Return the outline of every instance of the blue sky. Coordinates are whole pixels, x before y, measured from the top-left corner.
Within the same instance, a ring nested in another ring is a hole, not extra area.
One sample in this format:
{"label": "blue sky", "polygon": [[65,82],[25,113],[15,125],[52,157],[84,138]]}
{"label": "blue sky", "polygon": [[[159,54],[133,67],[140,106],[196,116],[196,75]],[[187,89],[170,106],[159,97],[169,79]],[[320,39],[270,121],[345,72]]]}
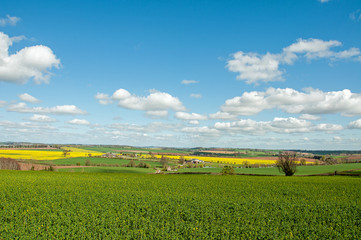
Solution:
{"label": "blue sky", "polygon": [[4,1],[0,5],[0,141],[24,141],[50,143],[113,144],[143,146],[271,148],[276,149],[361,149],[361,0],[233,1]]}

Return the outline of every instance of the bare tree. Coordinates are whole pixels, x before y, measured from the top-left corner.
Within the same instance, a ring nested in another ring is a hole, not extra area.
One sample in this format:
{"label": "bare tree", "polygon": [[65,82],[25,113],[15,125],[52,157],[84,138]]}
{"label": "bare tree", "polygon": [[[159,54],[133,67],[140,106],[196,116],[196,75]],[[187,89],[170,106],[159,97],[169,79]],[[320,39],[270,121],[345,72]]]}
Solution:
{"label": "bare tree", "polygon": [[298,159],[297,160],[297,155],[295,152],[287,151],[283,151],[285,152],[280,152],[278,156],[278,160],[276,162],[276,166],[278,167],[279,171],[285,173],[286,176],[292,176],[296,172],[296,168]]}
{"label": "bare tree", "polygon": [[20,170],[20,166],[18,162],[14,159],[6,158],[0,158],[0,169],[18,170]]}

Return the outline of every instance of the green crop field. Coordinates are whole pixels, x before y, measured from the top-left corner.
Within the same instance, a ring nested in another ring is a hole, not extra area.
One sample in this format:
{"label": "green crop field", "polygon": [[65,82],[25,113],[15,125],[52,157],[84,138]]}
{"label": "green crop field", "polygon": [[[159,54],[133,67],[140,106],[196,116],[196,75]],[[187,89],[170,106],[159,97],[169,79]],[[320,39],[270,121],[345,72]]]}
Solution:
{"label": "green crop field", "polygon": [[[295,175],[311,175],[316,174],[331,173],[336,171],[340,172],[341,171],[346,171],[356,169],[361,169],[361,163],[351,163],[349,164],[324,165],[312,166],[298,166]],[[268,167],[266,168],[235,168],[235,173],[255,174],[268,175],[285,175],[279,172],[278,168],[274,167]],[[180,169],[177,171],[182,172],[221,172],[222,168],[215,167],[217,168],[186,168]]]}
{"label": "green crop field", "polygon": [[56,170],[59,172],[78,172],[97,173],[135,173],[142,174],[151,173],[155,173],[155,170],[152,168],[146,168],[126,167],[111,167],[93,166],[92,167],[88,167],[68,168],[61,168]]}
{"label": "green crop field", "polygon": [[[77,165],[78,163],[83,166],[84,166],[87,160],[91,162],[93,164],[120,164],[118,165],[126,164],[130,162],[130,159],[122,159],[110,158],[90,157],[92,158],[86,157],[77,157],[75,158],[69,158],[52,160],[42,161],[36,161],[39,163],[51,164],[58,165]],[[135,163],[138,164],[141,162],[145,162],[149,164],[152,167],[161,166],[160,162],[156,160],[152,161],[140,160],[134,160]],[[174,163],[170,162],[169,165],[174,165]]]}
{"label": "green crop field", "polygon": [[324,177],[263,177],[241,176],[185,175],[114,174],[92,173],[74,173],[27,171],[9,171],[1,170],[0,175],[0,239],[205,239],[318,239],[358,239],[361,234],[361,178],[340,176]]}

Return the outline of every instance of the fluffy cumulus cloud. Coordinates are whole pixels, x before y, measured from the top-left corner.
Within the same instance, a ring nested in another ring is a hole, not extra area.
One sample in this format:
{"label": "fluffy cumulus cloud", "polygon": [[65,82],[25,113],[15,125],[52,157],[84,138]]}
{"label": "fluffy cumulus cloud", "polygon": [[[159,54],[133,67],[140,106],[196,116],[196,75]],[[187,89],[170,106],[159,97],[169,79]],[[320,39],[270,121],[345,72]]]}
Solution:
{"label": "fluffy cumulus cloud", "polygon": [[47,107],[28,107],[25,103],[22,102],[8,106],[7,111],[11,112],[26,113],[35,113],[46,114],[67,115],[80,115],[87,114],[87,112],[78,108],[77,106],[73,105],[64,105],[52,107],[51,108]]}
{"label": "fluffy cumulus cloud", "polygon": [[322,119],[318,116],[313,115],[309,114],[303,114],[298,118],[306,120],[319,120]]}
{"label": "fluffy cumulus cloud", "polygon": [[361,119],[359,119],[354,121],[353,121],[348,124],[348,128],[353,129],[361,129]]}
{"label": "fluffy cumulus cloud", "polygon": [[52,74],[48,71],[54,68],[58,68],[60,64],[60,61],[49,47],[41,45],[26,47],[17,52],[13,54],[9,54],[9,48],[13,43],[22,39],[22,37],[15,37],[11,38],[7,35],[1,32],[0,33],[0,81],[13,83],[22,84],[26,83],[29,79],[33,79],[35,83],[39,84],[43,82],[48,83]]}
{"label": "fluffy cumulus cloud", "polygon": [[95,99],[99,101],[99,103],[103,105],[107,105],[112,103],[112,101],[109,96],[108,94],[101,93],[97,93],[95,97]]}
{"label": "fluffy cumulus cloud", "polygon": [[71,120],[67,122],[68,124],[77,125],[81,125],[86,126],[90,125],[90,122],[84,119],[75,119]]}
{"label": "fluffy cumulus cloud", "polygon": [[230,71],[239,73],[237,79],[241,80],[245,80],[247,84],[255,83],[260,80],[265,82],[274,81],[278,81],[283,80],[282,75],[282,71],[279,70],[279,66],[280,62],[279,60],[279,56],[268,53],[264,55],[260,55],[255,53],[245,53],[241,51],[233,54],[233,59],[228,61],[227,67]]}
{"label": "fluffy cumulus cloud", "polygon": [[27,93],[23,93],[25,94],[20,94],[19,97],[22,101],[32,103],[39,103],[40,101],[40,100],[34,97]]}
{"label": "fluffy cumulus cloud", "polygon": [[241,51],[234,53],[231,58],[227,63],[227,67],[229,71],[238,73],[237,79],[246,81],[249,84],[261,82],[282,81],[284,70],[280,69],[280,65],[292,65],[299,57],[304,57],[309,60],[312,60],[320,58],[328,58],[332,60],[347,59],[359,60],[361,55],[359,48],[352,48],[341,51],[333,51],[332,48],[339,47],[343,44],[335,40],[326,41],[318,39],[298,39],[297,41],[289,46],[285,47],[281,53],[274,54],[268,53],[264,54],[264,55],[256,53],[245,53]]}
{"label": "fluffy cumulus cloud", "polygon": [[221,107],[221,112],[228,113],[234,115],[254,115],[266,109],[272,109],[277,108],[282,110],[285,112],[295,114],[304,114],[302,119],[315,120],[318,118],[310,115],[317,114],[331,114],[338,113],[344,116],[350,116],[361,115],[361,94],[353,93],[347,89],[340,91],[323,92],[323,91],[315,89],[306,89],[302,92],[290,88],[280,89],[270,88],[263,92],[259,92],[255,91],[251,92],[246,92],[239,96],[227,100]]}
{"label": "fluffy cumulus cloud", "polygon": [[182,103],[178,98],[174,97],[168,93],[158,91],[154,90],[151,90],[149,95],[144,97],[134,95],[124,89],[117,89],[110,98],[109,94],[99,93],[94,97],[102,104],[108,103],[110,101],[116,101],[119,107],[134,110],[140,110],[147,111],[147,114],[155,116],[158,114],[162,116],[166,115],[165,111],[171,110],[178,111],[182,111],[186,110]]}
{"label": "fluffy cumulus cloud", "polygon": [[269,104],[265,98],[265,93],[263,92],[259,92],[254,91],[250,92],[246,92],[241,95],[243,96],[238,96],[231,99],[226,100],[225,104],[221,106],[221,112],[230,114],[231,115],[254,115],[266,109],[273,108]]}
{"label": "fluffy cumulus cloud", "polygon": [[215,123],[214,128],[220,131],[224,131],[232,133],[245,133],[255,135],[262,135],[271,132],[284,134],[289,133],[305,133],[317,131],[332,132],[339,131],[343,129],[342,125],[330,124],[321,124],[315,125],[308,121],[291,117],[289,118],[279,118],[275,117],[272,121],[257,121],[249,119],[244,119],[232,122],[219,122]]}
{"label": "fluffy cumulus cloud", "polygon": [[31,118],[30,116],[30,120],[36,122],[54,122],[57,120],[46,115],[38,114],[34,114]]}
{"label": "fluffy cumulus cloud", "polygon": [[6,18],[0,18],[0,26],[4,27],[5,26],[9,25],[11,26],[15,26],[21,19],[18,17],[14,16],[6,15]]}

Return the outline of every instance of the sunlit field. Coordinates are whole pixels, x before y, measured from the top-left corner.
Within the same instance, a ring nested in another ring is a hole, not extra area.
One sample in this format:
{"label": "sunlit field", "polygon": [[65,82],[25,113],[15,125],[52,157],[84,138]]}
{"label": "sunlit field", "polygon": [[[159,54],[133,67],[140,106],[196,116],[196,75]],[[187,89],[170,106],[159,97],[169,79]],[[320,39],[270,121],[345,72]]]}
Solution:
{"label": "sunlit field", "polygon": [[69,150],[71,151],[66,153],[66,156],[64,152],[64,151],[60,149],[57,151],[35,150],[8,150],[0,149],[0,157],[5,158],[11,158],[21,160],[52,160],[64,158],[84,157],[88,157],[90,153],[92,157],[93,156],[101,156],[103,153],[92,151],[88,151],[80,149],[74,148],[68,148],[63,150]]}
{"label": "sunlit field", "polygon": [[272,177],[189,175],[165,175],[102,173],[72,173],[29,171],[7,171],[1,170],[0,175],[0,239],[180,239],[358,239],[361,234],[361,197],[361,178],[355,177]]}

